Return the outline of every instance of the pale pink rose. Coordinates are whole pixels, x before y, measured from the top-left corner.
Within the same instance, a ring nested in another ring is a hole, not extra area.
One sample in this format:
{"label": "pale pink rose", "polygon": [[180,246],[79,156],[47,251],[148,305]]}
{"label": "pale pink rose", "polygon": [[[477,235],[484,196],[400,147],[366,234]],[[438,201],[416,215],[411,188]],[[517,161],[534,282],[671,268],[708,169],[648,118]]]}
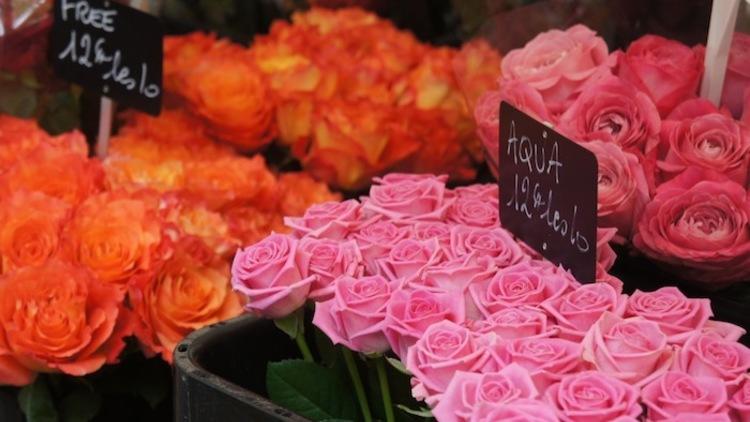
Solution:
{"label": "pale pink rose", "polygon": [[424,288],[402,288],[393,293],[388,303],[386,311],[386,322],[384,326],[384,333],[394,353],[402,359],[406,359],[408,348],[414,344],[431,325],[441,321],[446,320],[461,324],[465,319],[465,308],[463,298],[443,291],[431,290]]}
{"label": "pale pink rose", "polygon": [[598,162],[597,199],[598,226],[616,228],[618,235],[626,239],[630,237],[633,225],[638,219],[649,199],[649,189],[644,171],[637,156],[624,151],[617,144],[599,141],[592,141],[584,144],[585,147],[595,154]]}
{"label": "pale pink rose", "polygon": [[725,79],[721,101],[722,105],[728,107],[737,119],[743,114],[744,95],[750,84],[750,35],[736,31],[732,40],[726,72]]}
{"label": "pale pink rose", "polygon": [[356,243],[350,240],[346,241],[327,239],[319,239],[306,237],[299,240],[296,258],[297,266],[303,278],[316,276],[310,288],[309,298],[317,301],[330,299],[334,290],[334,280],[343,275],[358,277],[363,275],[364,267],[363,258]]}
{"label": "pale pink rose", "polygon": [[738,341],[742,336],[746,334],[746,330],[745,329],[734,324],[722,321],[710,320],[703,325],[703,332],[713,334],[730,341]]}
{"label": "pale pink rose", "polygon": [[678,353],[675,363],[675,369],[698,377],[712,377],[719,378],[731,385],[737,385],[742,380],[742,376],[750,369],[750,349],[739,343],[725,339],[713,334],[696,333],[688,339]]}
{"label": "pale pink rose", "polygon": [[639,316],[659,324],[661,331],[668,336],[668,342],[674,344],[682,344],[696,331],[702,330],[709,318],[713,315],[709,299],[688,299],[677,287],[664,287],[650,293],[637,290],[630,297],[625,313],[625,317]]}
{"label": "pale pink rose", "polygon": [[618,68],[617,75],[650,96],[662,116],[668,115],[679,103],[696,96],[703,72],[703,66],[704,46],[696,46],[691,48],[677,41],[671,40],[655,35],[648,34],[630,44],[625,53],[618,56]]}
{"label": "pale pink rose", "polygon": [[462,224],[473,227],[493,228],[499,226],[499,209],[497,201],[493,201],[478,197],[458,196],[448,210],[446,217],[448,222],[458,224]]}
{"label": "pale pink rose", "polygon": [[493,333],[502,339],[512,339],[539,336],[545,336],[550,334],[551,327],[548,323],[547,315],[536,307],[519,306],[521,307],[506,308],[490,315],[486,319],[466,321],[466,325],[473,331],[480,334]]}
{"label": "pale pink rose", "polygon": [[368,216],[381,215],[395,221],[442,221],[448,208],[452,202],[446,198],[445,183],[434,177],[427,176],[415,178],[408,178],[402,175],[397,182],[390,182],[380,185],[373,185],[370,189],[370,197],[362,197],[362,206]]}
{"label": "pale pink rose", "polygon": [[658,144],[661,121],[658,111],[649,97],[621,79],[610,76],[587,86],[575,102],[565,111],[560,120],[559,131],[577,142],[584,142],[597,140],[615,143],[630,152],[646,154],[655,149]]}
{"label": "pale pink rose", "polygon": [[451,234],[451,258],[463,258],[483,265],[503,268],[528,259],[528,257],[509,233],[501,228],[475,228],[462,225],[452,227]]}
{"label": "pale pink rose", "polygon": [[539,392],[544,393],[550,385],[560,381],[564,375],[581,371],[583,364],[581,357],[582,350],[580,343],[557,338],[533,337],[528,337],[499,342],[492,347],[493,355],[501,367],[505,364],[516,363],[529,371]]}
{"label": "pale pink rose", "polygon": [[263,240],[247,248],[238,250],[234,258],[231,270],[232,276],[231,280],[234,290],[249,298],[245,308],[262,316],[270,318],[281,318],[293,312],[305,303],[311,284],[315,281],[315,276],[302,277],[295,261],[297,252],[297,240],[289,236],[280,234],[271,234]]}
{"label": "pale pink rose", "polygon": [[471,284],[477,282],[490,279],[495,273],[495,268],[487,268],[487,266],[477,263],[470,259],[456,258],[456,259],[445,261],[425,269],[423,276],[420,280],[411,280],[410,283],[419,284],[431,288],[435,288],[451,292],[453,294],[462,295],[467,294],[466,287]]}
{"label": "pale pink rose", "polygon": [[621,317],[627,304],[627,295],[622,294],[621,289],[617,289],[606,283],[594,283],[584,285],[563,295],[548,300],[542,303],[542,307],[552,318],[555,326],[559,331],[558,337],[574,341],[581,341],[589,329],[601,316],[605,311]]}
{"label": "pale pink rose", "polygon": [[651,258],[674,268],[681,278],[709,283],[722,283],[745,280],[750,273],[750,203],[745,188],[721,175],[709,171],[691,167],[676,178],[658,187],[653,199],[646,207],[637,226],[633,241],[635,247]]}
{"label": "pale pink rose", "polygon": [[672,363],[674,351],[667,343],[667,337],[655,322],[650,321],[637,317],[624,319],[610,313],[604,313],[597,323],[592,326],[582,341],[583,353],[583,360],[590,363],[596,369],[638,387],[646,384],[666,371]]}
{"label": "pale pink rose", "polygon": [[365,261],[366,269],[369,274],[376,274],[379,270],[377,260],[387,256],[395,244],[401,240],[410,236],[410,229],[407,227],[399,227],[389,221],[384,220],[372,222],[361,227],[355,232],[350,234],[349,238],[356,242]]}
{"label": "pale pink rose", "polygon": [[523,399],[537,399],[538,393],[527,371],[516,364],[510,364],[497,372],[485,373],[457,372],[450,382],[445,392],[438,403],[432,410],[433,415],[439,422],[468,422],[475,408],[483,403],[489,403],[495,405],[500,405],[514,402]]}
{"label": "pale pink rose", "polygon": [[546,403],[536,400],[518,400],[510,403],[496,404],[485,402],[475,407],[469,422],[558,422],[559,420],[556,415],[554,409]]}
{"label": "pale pink rose", "polygon": [[477,372],[484,367],[490,356],[486,348],[480,344],[472,333],[468,329],[450,321],[442,321],[430,326],[416,343],[407,350],[406,368],[415,376],[412,380],[412,395],[419,400],[424,400],[444,392],[456,372],[460,371],[471,372]]}
{"label": "pale pink rose", "polygon": [[416,277],[420,277],[424,269],[436,264],[443,260],[443,253],[436,239],[422,241],[410,239],[402,239],[395,244],[386,257],[380,259],[376,259],[381,274],[387,278],[393,280],[401,278],[407,280]]}
{"label": "pale pink rose", "polygon": [[359,202],[355,200],[349,200],[341,202],[332,201],[313,205],[306,210],[305,214],[301,217],[285,217],[284,220],[285,225],[293,229],[296,236],[299,237],[307,236],[319,238],[341,239],[345,238],[348,234],[356,229],[361,222],[361,207]]}
{"label": "pale pink rose", "polygon": [[750,382],[747,376],[745,376],[739,389],[734,394],[729,401],[728,404],[730,408],[730,413],[734,420],[741,422],[750,422]]}
{"label": "pale pink rose", "polygon": [[647,409],[647,416],[649,421],[660,421],[667,420],[681,414],[697,414],[706,415],[727,413],[727,391],[721,379],[710,377],[693,376],[688,374],[670,371],[665,373],[643,388],[641,394],[642,400]]}
{"label": "pale pink rose", "polygon": [[575,25],[564,31],[552,30],[539,34],[520,49],[511,50],[502,60],[502,77],[501,86],[508,81],[522,81],[540,93],[551,114],[560,113],[579,93],[583,85],[603,68],[608,58],[608,51],[605,41],[584,25]]}
{"label": "pale pink rose", "polygon": [[333,299],[316,304],[313,323],[327,335],[334,344],[341,344],[354,351],[368,354],[385,352],[390,349],[388,342],[382,331],[385,324],[387,304],[392,294],[398,287],[397,282],[390,282],[379,276],[373,276],[358,278],[343,276],[336,280]]}
{"label": "pale pink rose", "polygon": [[436,239],[447,257],[450,247],[450,234],[452,225],[442,222],[417,222],[412,226],[413,238],[417,240],[425,240]]}
{"label": "pale pink rose", "polygon": [[643,412],[638,401],[640,393],[638,389],[613,377],[594,371],[587,371],[564,376],[560,383],[554,384],[547,389],[545,397],[547,402],[557,409],[561,420],[567,422],[588,422],[611,421],[621,417],[637,418]]}
{"label": "pale pink rose", "polygon": [[750,164],[750,130],[733,119],[720,113],[712,113],[679,121],[675,120],[668,120],[663,122],[660,137],[659,160],[657,164],[661,181],[667,181],[684,171],[688,166],[695,166],[719,172],[742,185],[747,184],[748,168]]}
{"label": "pale pink rose", "polygon": [[489,184],[475,184],[468,186],[464,186],[455,188],[452,193],[461,198],[474,198],[481,199],[485,201],[493,203],[497,207],[499,203],[499,186],[495,183],[491,183]]}

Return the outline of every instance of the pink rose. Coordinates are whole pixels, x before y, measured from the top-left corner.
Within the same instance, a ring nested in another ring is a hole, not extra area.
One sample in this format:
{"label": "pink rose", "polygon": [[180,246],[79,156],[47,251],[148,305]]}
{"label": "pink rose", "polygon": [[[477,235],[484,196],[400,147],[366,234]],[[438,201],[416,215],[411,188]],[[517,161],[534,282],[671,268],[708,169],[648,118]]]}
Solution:
{"label": "pink rose", "polygon": [[746,330],[745,329],[734,324],[722,321],[708,320],[703,327],[703,332],[713,334],[730,341],[738,341],[742,336],[746,334]]}
{"label": "pink rose", "polygon": [[446,211],[451,204],[446,198],[445,183],[434,177],[407,178],[401,177],[397,182],[375,185],[370,188],[370,196],[363,198],[363,209],[370,215],[381,215],[395,221],[441,221],[444,217]]}
{"label": "pink rose", "polygon": [[402,239],[391,249],[386,257],[376,260],[380,269],[380,274],[392,280],[401,278],[407,280],[415,277],[419,277],[424,269],[440,262],[443,258],[443,254],[436,239],[421,241],[410,239]]}
{"label": "pink rose", "polygon": [[463,258],[482,265],[495,266],[502,268],[515,264],[527,259],[527,255],[522,251],[519,245],[506,230],[499,228],[490,229],[486,228],[474,228],[457,224],[451,231],[451,258]]}
{"label": "pink rose", "polygon": [[583,353],[583,359],[591,364],[599,371],[613,376],[635,386],[643,386],[667,370],[672,362],[673,350],[667,343],[667,337],[659,328],[657,323],[640,318],[633,318],[623,319],[610,313],[604,313],[597,323],[593,325],[582,341]]}
{"label": "pink rose", "polygon": [[269,318],[281,318],[291,313],[303,305],[307,298],[311,283],[315,280],[315,276],[302,277],[296,263],[297,241],[292,237],[280,234],[271,234],[263,240],[247,248],[238,250],[234,258],[231,270],[232,277],[231,281],[234,289],[248,298],[249,302],[245,306],[248,310]]}
{"label": "pink rose", "polygon": [[583,145],[596,155],[598,164],[598,193],[597,202],[598,225],[604,227],[612,227],[618,230],[618,235],[629,239],[633,226],[649,199],[649,192],[648,185],[644,171],[637,156],[624,151],[618,146],[612,143],[593,141]]}
{"label": "pink rose", "polygon": [[378,260],[389,255],[390,251],[396,243],[410,235],[409,229],[405,227],[399,227],[388,221],[376,221],[363,226],[348,236],[356,242],[365,261],[367,272],[370,274],[375,274],[379,272]]}
{"label": "pink rose", "polygon": [[305,237],[299,241],[296,262],[302,277],[315,276],[315,281],[311,284],[309,297],[317,301],[330,299],[334,289],[333,281],[343,275],[355,277],[362,276],[364,270],[362,256],[357,245],[354,241],[344,241],[328,239],[318,239]]}
{"label": "pink rose", "polygon": [[750,381],[748,381],[748,377],[745,377],[740,387],[731,398],[728,403],[734,420],[741,422],[750,422]]}
{"label": "pink rose", "polygon": [[609,271],[612,267],[617,259],[617,255],[616,253],[609,244],[615,237],[617,233],[617,229],[613,228],[606,228],[601,226],[597,228],[597,248],[596,252],[597,256],[597,264],[601,266],[604,271]]}
{"label": "pink rose", "polygon": [[697,281],[719,283],[746,279],[750,271],[750,205],[745,188],[721,175],[696,168],[690,168],[678,177],[658,187],[652,201],[647,205],[637,226],[633,242],[635,247],[651,258],[674,267],[681,278]]}
{"label": "pink rose", "polygon": [[430,326],[416,343],[407,350],[406,368],[414,375],[412,382],[412,395],[419,401],[444,392],[456,372],[460,371],[471,372],[478,372],[486,363],[489,358],[486,348],[482,346],[468,329],[450,321],[442,321]]}
{"label": "pink rose", "polygon": [[537,400],[518,400],[510,403],[498,404],[485,402],[475,407],[469,422],[475,422],[558,422],[559,420],[555,414],[555,410],[545,403]]}
{"label": "pink rose", "polygon": [[581,142],[597,140],[616,143],[627,151],[646,154],[657,146],[661,122],[658,111],[648,96],[627,83],[613,76],[609,76],[587,86],[578,98],[565,112],[560,120],[559,131],[577,141]]}
{"label": "pink rose", "polygon": [[678,372],[667,372],[644,387],[641,394],[642,400],[646,407],[649,421],[659,421],[668,420],[681,414],[698,414],[705,415],[727,413],[727,393],[723,381],[717,378],[694,376]]}
{"label": "pink rose", "polygon": [[480,334],[493,333],[502,339],[512,339],[548,335],[551,327],[548,324],[547,315],[536,307],[522,307],[506,308],[490,315],[486,319],[466,321],[466,325],[473,331]]}
{"label": "pink rose", "polygon": [[398,184],[402,182],[419,182],[427,180],[429,181],[433,181],[444,184],[448,179],[447,175],[422,174],[406,173],[390,173],[380,177],[373,177],[373,182],[381,185]]}
{"label": "pink rose", "polygon": [[342,239],[346,237],[350,232],[356,229],[361,219],[361,207],[358,201],[354,200],[349,200],[341,202],[327,202],[313,205],[306,210],[305,214],[301,217],[284,217],[285,225],[293,229],[295,234],[299,237],[307,236],[319,238]]}
{"label": "pink rose", "polygon": [[402,359],[406,359],[408,348],[414,344],[431,325],[444,320],[451,321],[460,324],[464,322],[465,316],[465,310],[463,298],[446,292],[430,290],[423,288],[403,288],[393,293],[388,303],[386,311],[386,322],[384,328],[384,333],[394,353]]}
{"label": "pink rose", "polygon": [[560,383],[550,386],[546,393],[546,401],[556,408],[561,420],[567,422],[588,422],[611,421],[621,417],[637,418],[643,412],[638,401],[640,392],[637,388],[605,374],[594,371],[585,371],[563,377]]}
{"label": "pink rose", "polygon": [[336,280],[334,297],[327,301],[317,303],[312,323],[322,330],[331,340],[335,344],[341,344],[354,351],[365,353],[382,353],[389,349],[388,341],[382,331],[385,322],[387,305],[391,295],[398,287],[397,282],[390,282],[379,276],[373,276],[358,278],[343,276]]}
{"label": "pink rose", "polygon": [[608,57],[608,51],[605,41],[584,25],[575,25],[564,31],[552,30],[539,34],[520,49],[511,50],[503,59],[501,66],[503,80],[501,86],[508,81],[522,81],[541,94],[547,107],[552,114],[561,113],[580,91],[583,85],[603,69]]}
{"label": "pink rose", "polygon": [[668,336],[668,342],[674,344],[682,344],[696,331],[700,331],[713,314],[710,305],[710,299],[688,299],[677,287],[664,287],[652,292],[644,292],[637,290],[630,296],[625,313],[626,317],[638,316],[657,323],[660,327],[661,331]]}
{"label": "pink rose", "polygon": [[741,378],[750,368],[750,349],[743,345],[734,341],[727,340],[718,336],[711,334],[695,333],[678,352],[675,369],[699,377],[714,377],[719,378],[730,384],[739,384]]}
{"label": "pink rose", "polygon": [[555,327],[559,329],[559,337],[574,341],[581,341],[588,330],[599,318],[606,311],[618,316],[623,316],[627,302],[627,295],[621,294],[621,289],[617,290],[609,284],[601,283],[594,283],[584,285],[563,295],[548,300],[542,303],[542,308],[554,319]]}
{"label": "pink rose", "polygon": [[724,412],[724,413],[707,414],[699,413],[680,413],[675,416],[665,419],[661,422],[732,422],[728,414]]}
{"label": "pink rose", "polygon": [[507,366],[498,372],[480,374],[467,372],[457,372],[450,382],[445,392],[438,403],[432,410],[433,416],[441,422],[468,422],[475,408],[484,403],[499,405],[510,403],[523,399],[537,399],[538,393],[527,371],[514,363]]}
{"label": "pink rose", "polygon": [[703,72],[703,63],[704,49],[702,45],[691,48],[681,43],[655,35],[646,35],[631,43],[624,54],[619,55],[617,75],[651,97],[662,117],[668,115],[674,107],[685,100],[696,96]]}
{"label": "pink rose", "polygon": [[675,121],[690,120],[705,115],[719,113],[731,118],[731,114],[725,109],[720,109],[709,100],[702,98],[695,98],[686,101],[678,105],[664,120],[667,121],[677,120]]}
{"label": "pink rose", "polygon": [[453,223],[476,227],[492,228],[499,225],[499,209],[497,201],[491,201],[478,197],[459,196],[452,204],[447,213],[447,221]]}
{"label": "pink rose", "polygon": [[501,364],[516,363],[529,371],[538,390],[542,393],[552,384],[560,381],[563,376],[567,374],[578,372],[582,369],[581,352],[581,347],[579,343],[557,338],[531,337],[498,342],[492,348],[495,359]]}
{"label": "pink rose", "polygon": [[447,254],[450,247],[450,234],[452,225],[442,222],[418,222],[412,226],[413,238],[417,240],[425,240],[436,239],[442,250]]}
{"label": "pink rose", "polygon": [[427,287],[440,289],[463,296],[466,292],[466,287],[471,284],[477,282],[490,279],[495,274],[495,269],[472,261],[461,258],[446,261],[425,269],[422,279],[417,281],[413,280],[411,282],[416,284],[420,284]]}
{"label": "pink rose", "polygon": [[729,117],[719,113],[713,113],[679,121],[669,120],[663,122],[661,134],[660,157],[658,165],[662,180],[669,180],[690,166],[696,166],[716,171],[743,185],[747,182],[750,159],[750,130]]}
{"label": "pink rose", "polygon": [[488,184],[475,184],[467,186],[458,187],[451,192],[460,198],[476,198],[488,202],[490,202],[498,206],[499,202],[499,186],[495,183],[490,183]]}
{"label": "pink rose", "polygon": [[750,35],[738,32],[735,32],[731,45],[723,90],[721,101],[722,105],[728,107],[736,118],[740,117],[743,111],[743,105],[744,95],[750,83]]}

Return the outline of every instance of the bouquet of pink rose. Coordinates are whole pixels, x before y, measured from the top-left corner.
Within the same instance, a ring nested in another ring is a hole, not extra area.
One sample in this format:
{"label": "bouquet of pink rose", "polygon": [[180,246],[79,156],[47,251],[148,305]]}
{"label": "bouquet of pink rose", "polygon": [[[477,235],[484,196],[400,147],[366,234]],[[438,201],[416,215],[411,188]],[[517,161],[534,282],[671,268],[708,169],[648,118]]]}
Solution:
{"label": "bouquet of pink rose", "polygon": [[[233,288],[247,297],[246,310],[277,321],[277,325],[296,339],[307,362],[281,362],[288,370],[292,364],[294,390],[279,385],[279,373],[269,364],[268,389],[271,399],[313,420],[346,419],[372,421],[373,395],[367,392],[358,365],[351,352],[359,352],[375,369],[383,418],[388,422],[413,415],[434,417],[439,421],[633,421],[750,420],[750,350],[736,341],[746,332],[735,325],[713,320],[708,299],[689,299],[674,287],[625,295],[620,280],[606,273],[615,258],[607,244],[614,231],[599,230],[598,282],[581,285],[570,273],[540,257],[501,227],[498,216],[498,189],[492,184],[447,189],[444,176],[391,174],[376,180],[368,196],[359,199],[313,205],[302,217],[285,219],[293,234],[274,234],[237,252],[232,267]],[[340,345],[355,394],[344,388],[333,394],[320,393],[350,382],[330,379],[322,365],[315,364],[304,336],[302,319],[306,302],[315,308],[312,323],[334,344]],[[397,370],[411,378],[411,398],[390,394],[402,385],[389,386],[386,362],[390,362],[391,380]],[[416,398],[429,406],[416,410],[404,406]],[[299,399],[304,390],[314,397]]]}
{"label": "bouquet of pink rose", "polygon": [[630,245],[683,279],[711,283],[715,286],[750,279],[750,196],[747,192],[750,157],[750,106],[742,107],[742,103],[750,104],[750,57],[746,52],[750,36],[735,34],[723,100],[729,108],[720,109],[697,96],[703,70],[703,46],[689,47],[675,41],[649,34],[635,41],[624,51],[609,52],[603,39],[581,24],[563,31],[553,30],[540,34],[523,47],[509,52],[503,60],[498,90],[485,93],[478,102],[475,115],[491,168],[496,172],[499,156],[498,108],[501,100],[508,101],[533,116],[554,126],[556,130],[590,149],[597,157],[599,166],[598,207],[599,226],[617,228],[616,242]]}

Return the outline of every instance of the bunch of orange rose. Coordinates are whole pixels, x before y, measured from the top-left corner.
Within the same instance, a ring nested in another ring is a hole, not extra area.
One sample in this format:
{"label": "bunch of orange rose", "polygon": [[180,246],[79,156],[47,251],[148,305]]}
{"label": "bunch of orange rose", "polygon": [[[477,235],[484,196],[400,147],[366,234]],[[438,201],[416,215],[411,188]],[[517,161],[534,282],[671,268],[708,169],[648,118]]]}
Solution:
{"label": "bunch of orange rose", "polygon": [[197,125],[179,112],[166,112],[160,119],[133,114],[120,135],[113,139],[112,154],[104,162],[89,157],[86,142],[78,131],[52,138],[33,122],[0,115],[0,315],[0,385],[24,385],[32,382],[38,372],[59,372],[76,376],[92,373],[108,363],[115,363],[125,345],[124,338],[135,335],[146,354],[160,354],[168,362],[177,343],[191,331],[239,314],[242,304],[229,285],[229,259],[238,244],[252,241],[280,228],[281,213],[298,214],[313,202],[336,198],[322,185],[303,174],[273,175],[260,158],[240,157],[202,137]]}
{"label": "bunch of orange rose", "polygon": [[309,11],[295,13],[290,21],[275,22],[268,35],[257,37],[249,49],[202,33],[168,37],[165,43],[165,83],[168,94],[205,123],[208,134],[245,150],[258,150],[277,138],[313,176],[333,186],[349,190],[364,188],[373,176],[391,171],[434,172],[449,173],[458,180],[471,180],[475,172],[473,163],[482,157],[471,114],[477,96],[494,85],[500,66],[500,56],[482,41],[468,43],[460,49],[434,47],[418,42],[414,37],[375,15],[355,8],[332,10],[314,8]]}

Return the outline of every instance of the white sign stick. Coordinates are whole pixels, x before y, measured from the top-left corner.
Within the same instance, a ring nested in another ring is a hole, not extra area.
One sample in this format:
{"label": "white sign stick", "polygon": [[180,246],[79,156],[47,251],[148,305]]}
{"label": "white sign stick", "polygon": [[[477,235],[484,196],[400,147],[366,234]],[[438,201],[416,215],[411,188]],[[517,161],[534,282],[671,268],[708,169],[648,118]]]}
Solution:
{"label": "white sign stick", "polygon": [[721,98],[730,47],[735,28],[740,0],[714,0],[713,3],[704,63],[705,70],[702,82],[700,95],[718,106]]}
{"label": "white sign stick", "polygon": [[111,133],[113,108],[113,104],[112,100],[102,95],[100,102],[99,119],[99,123],[96,148],[97,155],[100,159],[104,159],[107,155],[109,141]]}

